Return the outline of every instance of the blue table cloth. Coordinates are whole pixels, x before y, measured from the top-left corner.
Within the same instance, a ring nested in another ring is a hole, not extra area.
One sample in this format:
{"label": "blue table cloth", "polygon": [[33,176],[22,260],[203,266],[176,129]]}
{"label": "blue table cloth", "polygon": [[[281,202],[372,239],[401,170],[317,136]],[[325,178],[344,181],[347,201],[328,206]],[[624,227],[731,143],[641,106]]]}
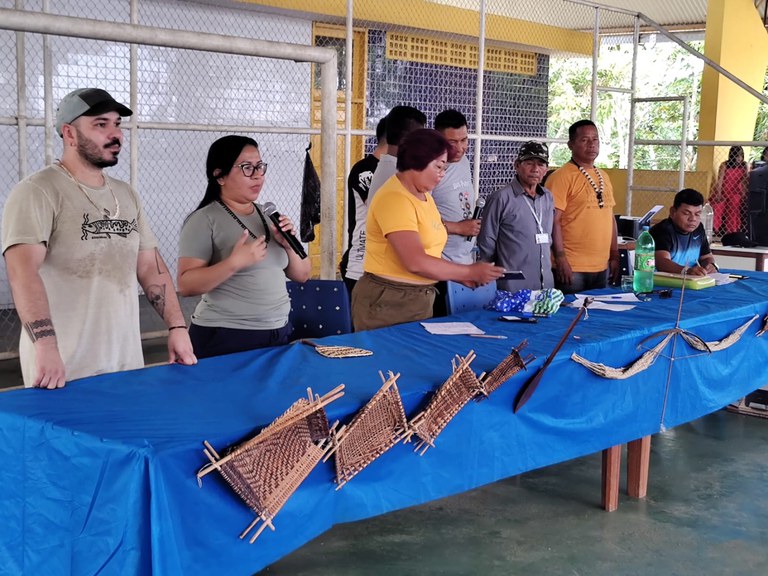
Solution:
{"label": "blue table cloth", "polygon": [[[718,409],[766,383],[768,337],[755,337],[768,307],[768,274],[752,273],[746,281],[687,293],[679,326],[707,340],[721,340],[757,313],[760,317],[732,348],[704,356],[677,339],[675,360],[662,356],[644,372],[623,381],[600,378],[569,359],[572,352],[615,367],[631,363],[643,352],[635,347],[644,336],[676,325],[679,289],[673,299],[643,302],[627,313],[593,310],[577,326],[546,373],[536,393],[517,415],[511,407],[524,382],[540,367],[577,312],[568,308],[535,324],[498,322],[499,313],[478,311],[451,318],[472,322],[489,333],[508,335],[506,340],[431,335],[418,323],[324,339],[323,343],[357,346],[375,351],[369,358],[329,359],[300,344],[204,360],[194,367],[164,366],[79,380],[58,391],[22,390],[0,394],[0,565],[6,574],[140,575],[252,574],[338,523],[352,521],[461,492],[523,472],[599,451],[697,418]],[[201,443],[206,439],[219,451],[246,438],[274,419],[310,388],[319,395],[344,382],[347,394],[327,408],[329,419],[347,422],[381,386],[378,370],[400,372],[399,386],[407,415],[411,418],[451,372],[451,358],[475,350],[474,372],[489,371],[524,338],[536,360],[483,402],[471,402],[451,422],[423,458],[414,453],[412,444],[396,446],[336,492],[332,461],[319,464],[275,518],[276,532],[265,531],[253,546],[237,537],[255,516],[215,472],[205,477],[201,489],[194,474],[206,462]]]}

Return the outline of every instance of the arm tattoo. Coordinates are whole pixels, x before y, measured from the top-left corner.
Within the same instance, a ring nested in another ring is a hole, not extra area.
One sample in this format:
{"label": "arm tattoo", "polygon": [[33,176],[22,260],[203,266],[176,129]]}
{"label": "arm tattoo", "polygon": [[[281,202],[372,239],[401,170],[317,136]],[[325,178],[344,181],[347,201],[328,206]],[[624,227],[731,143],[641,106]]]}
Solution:
{"label": "arm tattoo", "polygon": [[147,299],[159,315],[160,317],[164,319],[164,315],[166,299],[166,286],[161,284],[154,284],[147,287],[145,291],[145,295]]}
{"label": "arm tattoo", "polygon": [[55,332],[50,318],[43,318],[35,321],[24,323],[24,327],[28,335],[33,343],[42,338],[49,337],[55,337]]}
{"label": "arm tattoo", "polygon": [[157,248],[155,248],[155,258],[157,270],[158,275],[162,275],[165,273],[163,270],[161,266],[161,257]]}

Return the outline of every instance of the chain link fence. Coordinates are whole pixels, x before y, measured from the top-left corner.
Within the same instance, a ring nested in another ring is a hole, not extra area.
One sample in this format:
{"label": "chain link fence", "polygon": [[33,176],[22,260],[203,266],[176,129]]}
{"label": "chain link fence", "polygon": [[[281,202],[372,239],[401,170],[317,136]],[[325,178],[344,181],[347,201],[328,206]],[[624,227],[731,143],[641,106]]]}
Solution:
{"label": "chain link fence", "polygon": [[[5,175],[0,194],[2,203],[18,179],[46,166],[45,93],[45,68],[50,67],[52,110],[65,94],[78,87],[95,86],[108,90],[118,101],[130,103],[132,80],[137,85],[133,119],[140,129],[124,131],[124,145],[119,164],[109,170],[112,177],[132,182],[141,195],[150,224],[157,237],[159,248],[175,278],[178,235],[184,219],[201,201],[206,187],[205,162],[208,148],[215,139],[238,130],[254,136],[270,169],[261,199],[272,202],[298,222],[304,153],[309,141],[312,64],[299,62],[144,45],[138,45],[132,55],[130,45],[77,38],[1,31],[0,46],[7,55],[23,47],[24,78],[18,78],[15,58],[5,58],[0,65],[0,116],[4,117],[0,130],[5,145],[0,152],[0,165]],[[311,22],[240,9],[224,8],[186,2],[142,2],[135,23],[147,26],[219,33],[230,36],[312,45]],[[19,329],[4,265],[0,266],[0,351],[7,356],[16,353]],[[101,5],[100,14],[108,14],[111,22],[130,22],[129,3],[114,0]],[[82,2],[56,2],[50,12],[67,16],[94,17]],[[142,310],[142,331],[150,334],[164,328],[161,320],[149,310]],[[19,108],[26,112],[23,134],[26,141],[24,159],[19,153],[19,127],[15,126]],[[52,145],[54,159],[61,153],[60,139],[54,133]],[[190,316],[197,298],[182,302],[186,316]],[[18,103],[16,86],[23,86],[24,102]],[[28,2],[25,9],[42,10],[40,3]],[[138,139],[137,153],[132,157],[132,138]],[[26,164],[26,174],[20,174],[20,165]]]}
{"label": "chain link fence", "polygon": [[[407,104],[423,110],[431,127],[436,115],[449,107],[462,111],[468,119],[471,141],[468,155],[481,197],[493,193],[514,177],[513,162],[521,142],[533,139],[549,142],[552,166],[563,165],[571,156],[566,144],[568,126],[577,119],[594,117],[603,139],[598,165],[608,169],[620,199],[625,197],[628,164],[635,16],[560,0],[487,0],[485,14],[480,14],[481,0],[396,1],[383,24],[373,2],[353,1],[351,52],[347,43],[346,15],[336,6],[291,1],[216,5],[176,0],[106,0],[96,10],[80,0],[50,2],[50,13],[169,29],[211,33],[335,49],[339,53],[336,257],[344,250],[345,186],[348,167],[374,148],[373,135],[376,124],[394,105]],[[240,132],[255,136],[270,167],[262,197],[298,221],[304,152],[310,141],[319,142],[319,75],[312,64],[273,59],[0,30],[0,48],[6,55],[22,54],[20,67],[12,56],[0,61],[0,136],[6,144],[0,151],[0,203],[20,177],[40,169],[60,153],[60,139],[45,128],[45,118],[67,92],[83,86],[101,86],[126,104],[135,92],[134,111],[138,129],[126,130],[124,151],[109,175],[133,182],[141,196],[164,257],[175,276],[178,235],[183,220],[196,206],[205,190],[205,158],[211,142],[227,133]],[[682,134],[681,105],[670,105],[667,113],[651,112],[659,104],[638,105],[636,138],[695,139],[697,101],[701,79],[701,64],[681,50],[669,56],[683,70],[678,84],[661,83],[658,54],[675,52],[646,33],[637,60],[636,97],[688,96],[690,100],[688,134]],[[632,157],[635,186],[664,189],[634,192],[616,211],[636,215],[656,203],[668,205],[678,186],[681,163],[679,145],[636,146]],[[0,352],[14,354],[19,330],[4,266],[0,264]],[[716,175],[713,170],[697,171],[695,146],[687,146],[683,167],[687,183],[707,194]],[[163,328],[149,313],[141,320],[145,333]],[[23,10],[43,11],[43,0],[24,1]],[[735,224],[729,213],[743,209],[724,205],[722,220]],[[314,262],[319,258],[319,241],[308,246]],[[20,8],[14,0],[0,0],[0,8]],[[759,149],[745,146],[745,158],[751,161]],[[321,148],[312,146],[315,165],[319,170]],[[718,148],[718,161],[726,160],[727,148]],[[183,303],[188,315],[197,299]],[[593,46],[597,43],[599,55],[593,68]]]}
{"label": "chain link fence", "polygon": [[749,189],[750,172],[765,165],[768,160],[768,142],[754,142],[749,143],[715,147],[714,156],[718,169],[712,173],[712,177],[707,190],[700,190],[706,196],[714,211],[713,235],[717,240],[729,233],[743,233],[752,238],[765,238],[766,234],[754,228],[760,225],[754,218],[766,210],[762,204],[763,198],[750,198]]}

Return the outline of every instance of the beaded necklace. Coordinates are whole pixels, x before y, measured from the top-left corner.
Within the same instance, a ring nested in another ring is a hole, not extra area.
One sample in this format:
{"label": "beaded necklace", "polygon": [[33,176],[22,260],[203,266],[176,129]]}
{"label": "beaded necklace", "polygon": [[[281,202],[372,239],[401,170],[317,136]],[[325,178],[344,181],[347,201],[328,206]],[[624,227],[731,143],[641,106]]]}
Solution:
{"label": "beaded necklace", "polygon": [[104,181],[115,202],[115,212],[112,216],[107,208],[100,208],[91,197],[85,188],[72,174],[61,161],[57,161],[57,165],[63,170],[68,177],[74,181],[80,190],[94,207],[95,207],[97,211],[102,212],[105,218],[114,220],[118,218],[120,213],[120,205],[117,197],[110,186],[109,181],[106,175],[103,175]]}
{"label": "beaded necklace", "polygon": [[594,180],[588,172],[573,159],[571,161],[586,178],[595,192],[599,208],[603,209],[604,205],[603,193],[605,188],[604,179],[599,169],[595,166],[594,169],[598,178],[599,186],[595,184]]}

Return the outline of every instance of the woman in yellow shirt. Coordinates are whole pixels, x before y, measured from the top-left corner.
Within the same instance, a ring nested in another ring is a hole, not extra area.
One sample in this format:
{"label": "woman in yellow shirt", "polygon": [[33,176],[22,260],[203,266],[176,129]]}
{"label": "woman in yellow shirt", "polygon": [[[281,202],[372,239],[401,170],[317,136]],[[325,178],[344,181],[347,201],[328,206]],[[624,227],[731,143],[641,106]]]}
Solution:
{"label": "woman in yellow shirt", "polygon": [[468,265],[454,263],[440,258],[447,238],[447,232],[431,194],[445,173],[450,144],[438,131],[427,129],[421,129],[410,133],[400,145],[397,156],[397,173],[383,184],[374,197],[369,208],[366,224],[366,250],[363,276],[356,285],[352,295],[352,317],[355,330],[364,330],[431,318],[436,282],[450,280],[474,287],[494,281],[502,275],[505,270],[490,263],[480,262]]}

